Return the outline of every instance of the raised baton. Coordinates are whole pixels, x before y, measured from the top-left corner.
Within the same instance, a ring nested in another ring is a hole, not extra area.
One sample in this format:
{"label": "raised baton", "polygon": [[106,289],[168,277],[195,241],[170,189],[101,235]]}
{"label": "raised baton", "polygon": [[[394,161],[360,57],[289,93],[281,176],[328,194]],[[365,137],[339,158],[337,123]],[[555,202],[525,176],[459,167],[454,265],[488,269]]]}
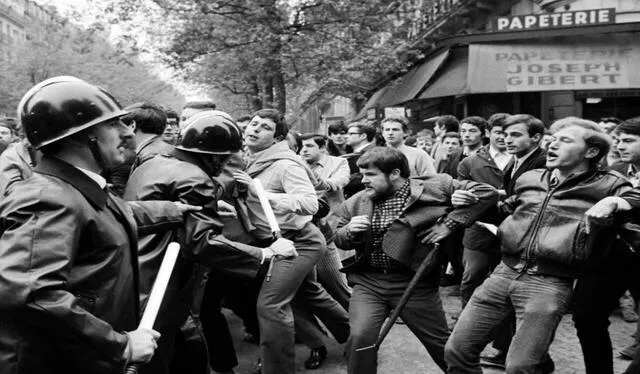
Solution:
{"label": "raised baton", "polygon": [[[175,242],[171,242],[167,248],[157,275],[155,280],[145,309],[138,327],[139,328],[153,329],[154,324],[171,276],[181,246]],[[138,364],[129,364],[125,370],[125,374],[136,374],[138,370]]]}
{"label": "raised baton", "polygon": [[[280,229],[274,213],[266,194],[264,188],[259,179],[253,179],[253,180],[257,195],[259,199],[262,208],[265,215],[274,239],[282,238]],[[266,281],[269,282],[272,274],[272,270],[274,263],[276,259],[274,254],[271,260],[268,269],[266,277]]]}

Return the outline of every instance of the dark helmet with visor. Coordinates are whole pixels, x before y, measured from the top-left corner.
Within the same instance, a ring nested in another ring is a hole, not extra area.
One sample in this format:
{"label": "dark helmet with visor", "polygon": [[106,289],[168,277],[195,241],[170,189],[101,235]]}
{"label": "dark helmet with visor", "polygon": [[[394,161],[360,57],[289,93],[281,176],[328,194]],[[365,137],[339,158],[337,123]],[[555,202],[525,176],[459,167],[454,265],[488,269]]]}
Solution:
{"label": "dark helmet with visor", "polygon": [[17,114],[27,138],[34,147],[39,148],[47,145],[103,122],[119,118],[127,113],[110,93],[101,88],[74,77],[68,76],[60,76],[45,80],[31,88],[23,97],[18,105]]}
{"label": "dark helmet with visor", "polygon": [[220,155],[228,155],[240,151],[242,146],[242,132],[231,117],[225,112],[214,110],[207,110],[195,114],[186,121],[181,132],[181,140],[177,148],[185,151],[198,153]]}

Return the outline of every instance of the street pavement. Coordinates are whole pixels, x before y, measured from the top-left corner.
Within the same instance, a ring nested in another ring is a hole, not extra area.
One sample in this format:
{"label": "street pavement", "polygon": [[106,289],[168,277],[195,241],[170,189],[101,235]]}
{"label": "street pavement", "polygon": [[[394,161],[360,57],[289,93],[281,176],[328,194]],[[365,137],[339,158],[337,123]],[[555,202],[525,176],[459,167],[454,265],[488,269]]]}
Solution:
{"label": "street pavement", "polygon": [[[441,373],[418,340],[408,329],[406,325],[395,324],[379,351],[379,374],[404,374]],[[569,314],[562,319],[551,348],[550,353],[556,365],[556,374],[577,374],[585,372],[581,349]],[[308,349],[302,344],[296,344],[296,372],[308,372],[314,374],[346,373],[345,359],[343,355],[344,345],[340,345],[330,338],[326,338],[326,344],[329,351],[329,355],[323,366],[316,370],[305,370],[304,362],[308,356]],[[230,312],[225,310],[226,315],[233,335],[238,356],[239,364],[234,371],[238,374],[250,374],[259,355],[258,346],[242,340],[242,322]],[[614,359],[615,373],[622,373],[630,361],[623,360],[618,357],[618,352],[633,342],[632,336],[636,327],[636,323],[626,323],[618,314],[611,317],[610,333],[614,350]],[[440,288],[445,310],[451,326],[454,322],[454,317],[459,314],[461,305],[455,287]],[[488,368],[484,368],[484,374],[497,374],[505,371]]]}

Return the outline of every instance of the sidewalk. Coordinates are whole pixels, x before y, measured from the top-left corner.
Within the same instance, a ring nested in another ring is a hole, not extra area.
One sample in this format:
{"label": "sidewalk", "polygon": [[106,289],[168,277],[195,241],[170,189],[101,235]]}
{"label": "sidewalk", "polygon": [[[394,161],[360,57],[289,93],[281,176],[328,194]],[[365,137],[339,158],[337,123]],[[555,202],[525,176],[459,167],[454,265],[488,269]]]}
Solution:
{"label": "sidewalk", "polygon": [[[393,328],[379,351],[379,374],[413,374],[436,373],[440,372],[428,355],[426,351],[405,325],[396,324]],[[551,348],[550,353],[555,362],[556,368],[555,374],[584,374],[584,368],[582,354],[570,315],[566,315],[562,320]],[[321,368],[317,370],[306,370],[303,365],[309,353],[305,346],[298,344],[296,348],[296,371],[317,374],[323,374],[346,373],[345,360],[343,356],[343,346],[328,338],[326,342],[329,352],[329,356]],[[258,346],[242,341],[241,336],[242,325],[239,319],[230,312],[225,310],[234,339],[238,356],[239,364],[235,371],[238,374],[247,374],[251,373],[253,365],[259,356]],[[622,373],[630,362],[618,358],[618,352],[623,349],[633,341],[632,335],[637,324],[624,322],[619,316],[613,315],[611,319],[610,333],[614,351],[615,373]],[[459,314],[460,309],[460,302],[457,296],[451,295],[453,287],[441,288],[444,306],[448,320],[453,323],[451,316]],[[504,373],[503,371],[486,368],[483,373],[490,374]]]}

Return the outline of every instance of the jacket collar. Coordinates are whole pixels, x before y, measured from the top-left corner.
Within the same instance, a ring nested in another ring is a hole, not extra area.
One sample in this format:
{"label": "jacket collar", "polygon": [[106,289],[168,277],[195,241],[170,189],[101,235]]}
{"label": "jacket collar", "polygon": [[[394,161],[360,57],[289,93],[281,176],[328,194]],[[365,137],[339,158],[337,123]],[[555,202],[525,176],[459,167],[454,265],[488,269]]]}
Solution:
{"label": "jacket collar", "polygon": [[90,203],[100,209],[104,208],[107,198],[106,192],[93,180],[84,173],[72,165],[66,162],[51,156],[44,156],[42,160],[34,169],[35,172],[55,177],[60,179],[70,184],[86,197]]}
{"label": "jacket collar", "polygon": [[541,153],[543,151],[541,147],[539,145],[537,148],[532,151],[521,158],[518,158],[514,157],[514,161],[518,161],[518,168],[519,168],[527,162],[531,160],[535,160]]}
{"label": "jacket collar", "polygon": [[138,146],[136,150],[136,154],[140,154],[142,151],[144,149],[153,143],[158,139],[160,138],[160,135],[156,135],[149,138],[140,144]]}
{"label": "jacket collar", "polygon": [[407,208],[420,199],[424,189],[424,185],[423,181],[415,179],[410,179],[410,191],[411,191],[409,199],[406,204],[405,208]]}
{"label": "jacket collar", "polygon": [[367,142],[363,144],[362,144],[357,147],[354,148],[354,152],[352,153],[356,153],[361,154],[365,152],[370,148],[376,145],[375,144],[374,142]]}
{"label": "jacket collar", "polygon": [[319,159],[319,160],[315,163],[323,167],[326,167],[329,161],[329,156],[330,155],[322,154]]}
{"label": "jacket collar", "polygon": [[169,153],[170,156],[182,161],[192,164],[196,165],[206,173],[209,174],[208,168],[202,162],[196,155],[190,152],[184,151],[177,148],[173,148]]}
{"label": "jacket collar", "polygon": [[[477,157],[482,159],[483,160],[488,163],[488,165],[492,167],[501,171],[502,171],[496,163],[492,156],[491,155],[490,149],[490,145],[486,145],[478,150],[476,153]],[[505,170],[512,162],[513,158],[511,158],[505,166]]]}
{"label": "jacket collar", "polygon": [[[589,169],[582,173],[570,175],[569,177],[554,187],[558,187],[560,186],[565,187],[577,185],[591,178],[598,173],[599,170],[597,166],[593,166],[589,168]],[[555,169],[546,169],[545,172],[548,185],[551,186],[553,178],[555,178],[554,173]]]}
{"label": "jacket collar", "polygon": [[488,161],[493,161],[493,160],[490,153],[489,145],[486,145],[477,150],[475,154],[478,157]]}
{"label": "jacket collar", "polygon": [[281,141],[276,143],[270,147],[254,155],[258,156],[249,161],[245,170],[252,178],[258,175],[275,162],[279,160],[289,160],[294,162],[301,166],[306,171],[309,178],[314,186],[317,184],[317,179],[307,163],[303,159],[290,149],[286,141]]}

